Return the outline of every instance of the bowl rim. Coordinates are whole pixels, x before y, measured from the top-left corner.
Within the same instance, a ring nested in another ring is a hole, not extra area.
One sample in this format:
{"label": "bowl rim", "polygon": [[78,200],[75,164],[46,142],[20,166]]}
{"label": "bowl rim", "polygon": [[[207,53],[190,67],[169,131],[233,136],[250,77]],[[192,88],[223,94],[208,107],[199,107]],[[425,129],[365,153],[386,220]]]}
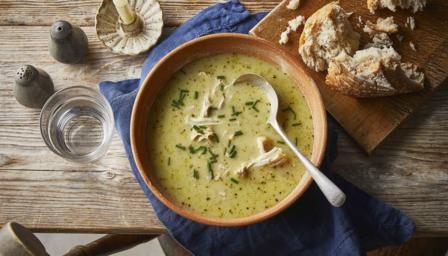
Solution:
{"label": "bowl rim", "polygon": [[[317,106],[317,113],[310,113],[313,118],[317,115],[321,122],[319,127],[315,127],[313,120],[313,135],[317,134],[315,129],[320,130],[319,137],[321,147],[317,149],[317,153],[312,150],[313,153],[310,160],[317,166],[320,166],[324,158],[327,144],[327,119],[326,112],[320,91],[311,76],[302,68],[294,57],[273,43],[264,39],[245,34],[231,33],[218,33],[197,38],[187,42],[177,47],[166,55],[155,64],[143,81],[136,96],[135,102],[132,110],[130,128],[130,139],[133,157],[137,168],[145,184],[155,196],[160,201],[167,207],[176,213],[186,218],[203,224],[224,227],[234,227],[243,226],[260,222],[276,215],[286,209],[298,199],[307,191],[313,180],[306,170],[301,179],[290,193],[278,203],[267,209],[249,216],[237,218],[223,218],[206,216],[178,206],[169,199],[163,195],[146,174],[144,166],[138,153],[136,133],[137,121],[136,123],[138,105],[144,104],[142,93],[145,86],[149,86],[148,83],[149,78],[170,58],[186,48],[199,43],[209,40],[229,39],[250,41],[263,44],[267,47],[271,48],[276,51],[275,53],[296,70],[300,70],[306,76],[310,83],[306,86],[311,86],[310,90],[314,90],[314,97],[311,97]],[[307,104],[309,109],[310,96],[308,97]]]}

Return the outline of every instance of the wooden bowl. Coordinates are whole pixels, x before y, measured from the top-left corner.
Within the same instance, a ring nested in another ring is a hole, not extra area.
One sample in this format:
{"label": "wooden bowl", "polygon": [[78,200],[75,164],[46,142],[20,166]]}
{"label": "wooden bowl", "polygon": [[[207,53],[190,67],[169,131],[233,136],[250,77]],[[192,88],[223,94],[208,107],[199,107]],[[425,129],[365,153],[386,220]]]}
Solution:
{"label": "wooden bowl", "polygon": [[278,66],[290,75],[297,82],[297,88],[305,97],[312,116],[314,139],[311,160],[315,165],[319,166],[323,159],[326,147],[327,129],[326,112],[318,88],[310,76],[298,65],[297,60],[272,43],[252,36],[237,34],[226,33],[206,36],[191,41],[180,46],[168,54],[155,65],[142,84],[132,111],[130,136],[133,154],[138,169],[146,184],[157,198],[170,209],[187,218],[205,224],[219,226],[240,226],[255,223],[271,217],[285,209],[299,198],[307,189],[313,180],[308,173],[304,174],[301,180],[292,192],[284,199],[272,207],[263,211],[247,217],[230,219],[224,218],[209,217],[181,207],[168,199],[159,188],[157,180],[153,177],[151,157],[148,147],[148,121],[150,110],[159,92],[167,83],[174,73],[190,62],[208,56],[226,53],[238,53],[252,56],[271,63]]}

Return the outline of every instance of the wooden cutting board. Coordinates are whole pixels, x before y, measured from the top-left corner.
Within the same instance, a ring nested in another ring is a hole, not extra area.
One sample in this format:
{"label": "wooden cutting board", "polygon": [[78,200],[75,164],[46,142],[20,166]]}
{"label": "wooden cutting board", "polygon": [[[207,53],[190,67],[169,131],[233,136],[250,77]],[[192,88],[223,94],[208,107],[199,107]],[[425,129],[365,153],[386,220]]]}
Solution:
{"label": "wooden cutting board", "polygon": [[[358,26],[358,16],[361,16],[363,21],[369,20],[375,22],[378,17],[385,17],[394,16],[395,23],[399,25],[399,34],[405,38],[400,43],[395,35],[391,36],[394,41],[394,48],[402,55],[403,61],[409,61],[416,64],[423,69],[426,77],[424,91],[416,93],[404,95],[371,99],[358,99],[335,92],[326,87],[325,82],[326,72],[316,72],[306,67],[298,53],[298,42],[303,26],[299,27],[298,32],[291,32],[288,44],[280,47],[296,57],[297,61],[306,69],[316,82],[321,92],[326,108],[341,125],[361,146],[366,152],[370,153],[399,125],[420,105],[446,80],[448,73],[448,0],[434,0],[427,5],[423,12],[414,13],[404,10],[398,10],[394,13],[388,10],[378,10],[374,16],[367,9],[366,0],[340,0],[340,4],[347,12],[353,12],[350,19],[354,27],[362,36],[361,45],[369,41],[368,35],[362,31],[362,26]],[[301,14],[307,18],[330,1],[318,0],[302,0],[301,6],[296,10],[290,10],[286,8],[288,0],[284,0],[274,9],[255,27],[251,30],[251,34],[268,40],[278,44],[280,34],[287,26],[287,22]],[[406,19],[412,15],[416,21],[416,29],[412,31],[404,26]],[[418,51],[413,51],[408,42],[413,42]]]}

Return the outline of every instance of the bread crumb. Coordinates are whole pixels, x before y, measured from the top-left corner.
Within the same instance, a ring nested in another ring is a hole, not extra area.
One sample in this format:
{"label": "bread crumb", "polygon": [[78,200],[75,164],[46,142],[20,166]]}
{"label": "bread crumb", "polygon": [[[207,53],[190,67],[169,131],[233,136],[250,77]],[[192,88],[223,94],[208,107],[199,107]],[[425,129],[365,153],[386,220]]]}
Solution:
{"label": "bread crumb", "polygon": [[391,16],[387,18],[378,18],[375,24],[370,21],[367,21],[365,27],[364,25],[363,31],[369,34],[369,35],[373,35],[378,32],[383,33],[396,33],[398,30],[398,26],[399,25],[395,24],[393,16]]}
{"label": "bread crumb", "polygon": [[289,21],[288,22],[289,28],[293,31],[297,31],[298,27],[303,24],[304,24],[305,20],[305,17],[301,15],[300,15],[295,18]]}
{"label": "bread crumb", "polygon": [[417,50],[413,42],[410,41],[409,44],[410,48],[414,51],[418,51]]}
{"label": "bread crumb", "polygon": [[416,25],[416,23],[414,17],[410,16],[411,17],[408,17],[406,21],[405,26],[409,28],[413,31],[415,29]]}
{"label": "bread crumb", "polygon": [[364,21],[362,20],[362,16],[358,16],[358,25],[357,23],[358,27],[362,27],[364,25]]}
{"label": "bread crumb", "polygon": [[372,42],[367,44],[364,48],[376,47],[379,48],[385,47],[389,47],[393,45],[393,42],[387,33],[377,33],[373,36],[372,41]]}
{"label": "bread crumb", "polygon": [[386,8],[394,12],[396,11],[397,7],[404,9],[411,9],[415,13],[418,11],[422,11],[426,4],[426,0],[398,0],[400,1],[394,0],[367,0],[367,4],[368,8],[373,15],[377,9],[378,9]]}
{"label": "bread crumb", "polygon": [[279,41],[279,44],[284,45],[287,43],[288,43],[289,39],[289,35],[291,31],[291,28],[288,26],[286,30],[281,33]]}
{"label": "bread crumb", "polygon": [[287,9],[294,10],[298,9],[299,5],[300,7],[300,1],[302,0],[290,0],[287,6]]}

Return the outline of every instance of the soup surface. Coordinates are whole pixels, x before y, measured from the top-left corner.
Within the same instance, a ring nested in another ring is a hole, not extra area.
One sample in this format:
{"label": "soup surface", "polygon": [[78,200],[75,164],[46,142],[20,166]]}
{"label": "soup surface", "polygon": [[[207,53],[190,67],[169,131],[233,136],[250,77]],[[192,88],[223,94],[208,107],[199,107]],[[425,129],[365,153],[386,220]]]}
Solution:
{"label": "soup surface", "polygon": [[304,167],[277,134],[267,123],[270,109],[270,105],[264,92],[253,84],[230,84],[240,75],[246,73],[255,73],[261,75],[271,83],[278,94],[280,104],[278,120],[289,137],[308,158],[311,153],[313,140],[311,115],[304,98],[292,79],[278,67],[250,56],[235,54],[223,54],[197,60],[187,65],[174,75],[160,94],[151,110],[149,125],[149,135],[150,155],[159,189],[179,206],[209,217],[236,218],[249,216],[271,207],[286,197],[299,182],[304,172]]}

